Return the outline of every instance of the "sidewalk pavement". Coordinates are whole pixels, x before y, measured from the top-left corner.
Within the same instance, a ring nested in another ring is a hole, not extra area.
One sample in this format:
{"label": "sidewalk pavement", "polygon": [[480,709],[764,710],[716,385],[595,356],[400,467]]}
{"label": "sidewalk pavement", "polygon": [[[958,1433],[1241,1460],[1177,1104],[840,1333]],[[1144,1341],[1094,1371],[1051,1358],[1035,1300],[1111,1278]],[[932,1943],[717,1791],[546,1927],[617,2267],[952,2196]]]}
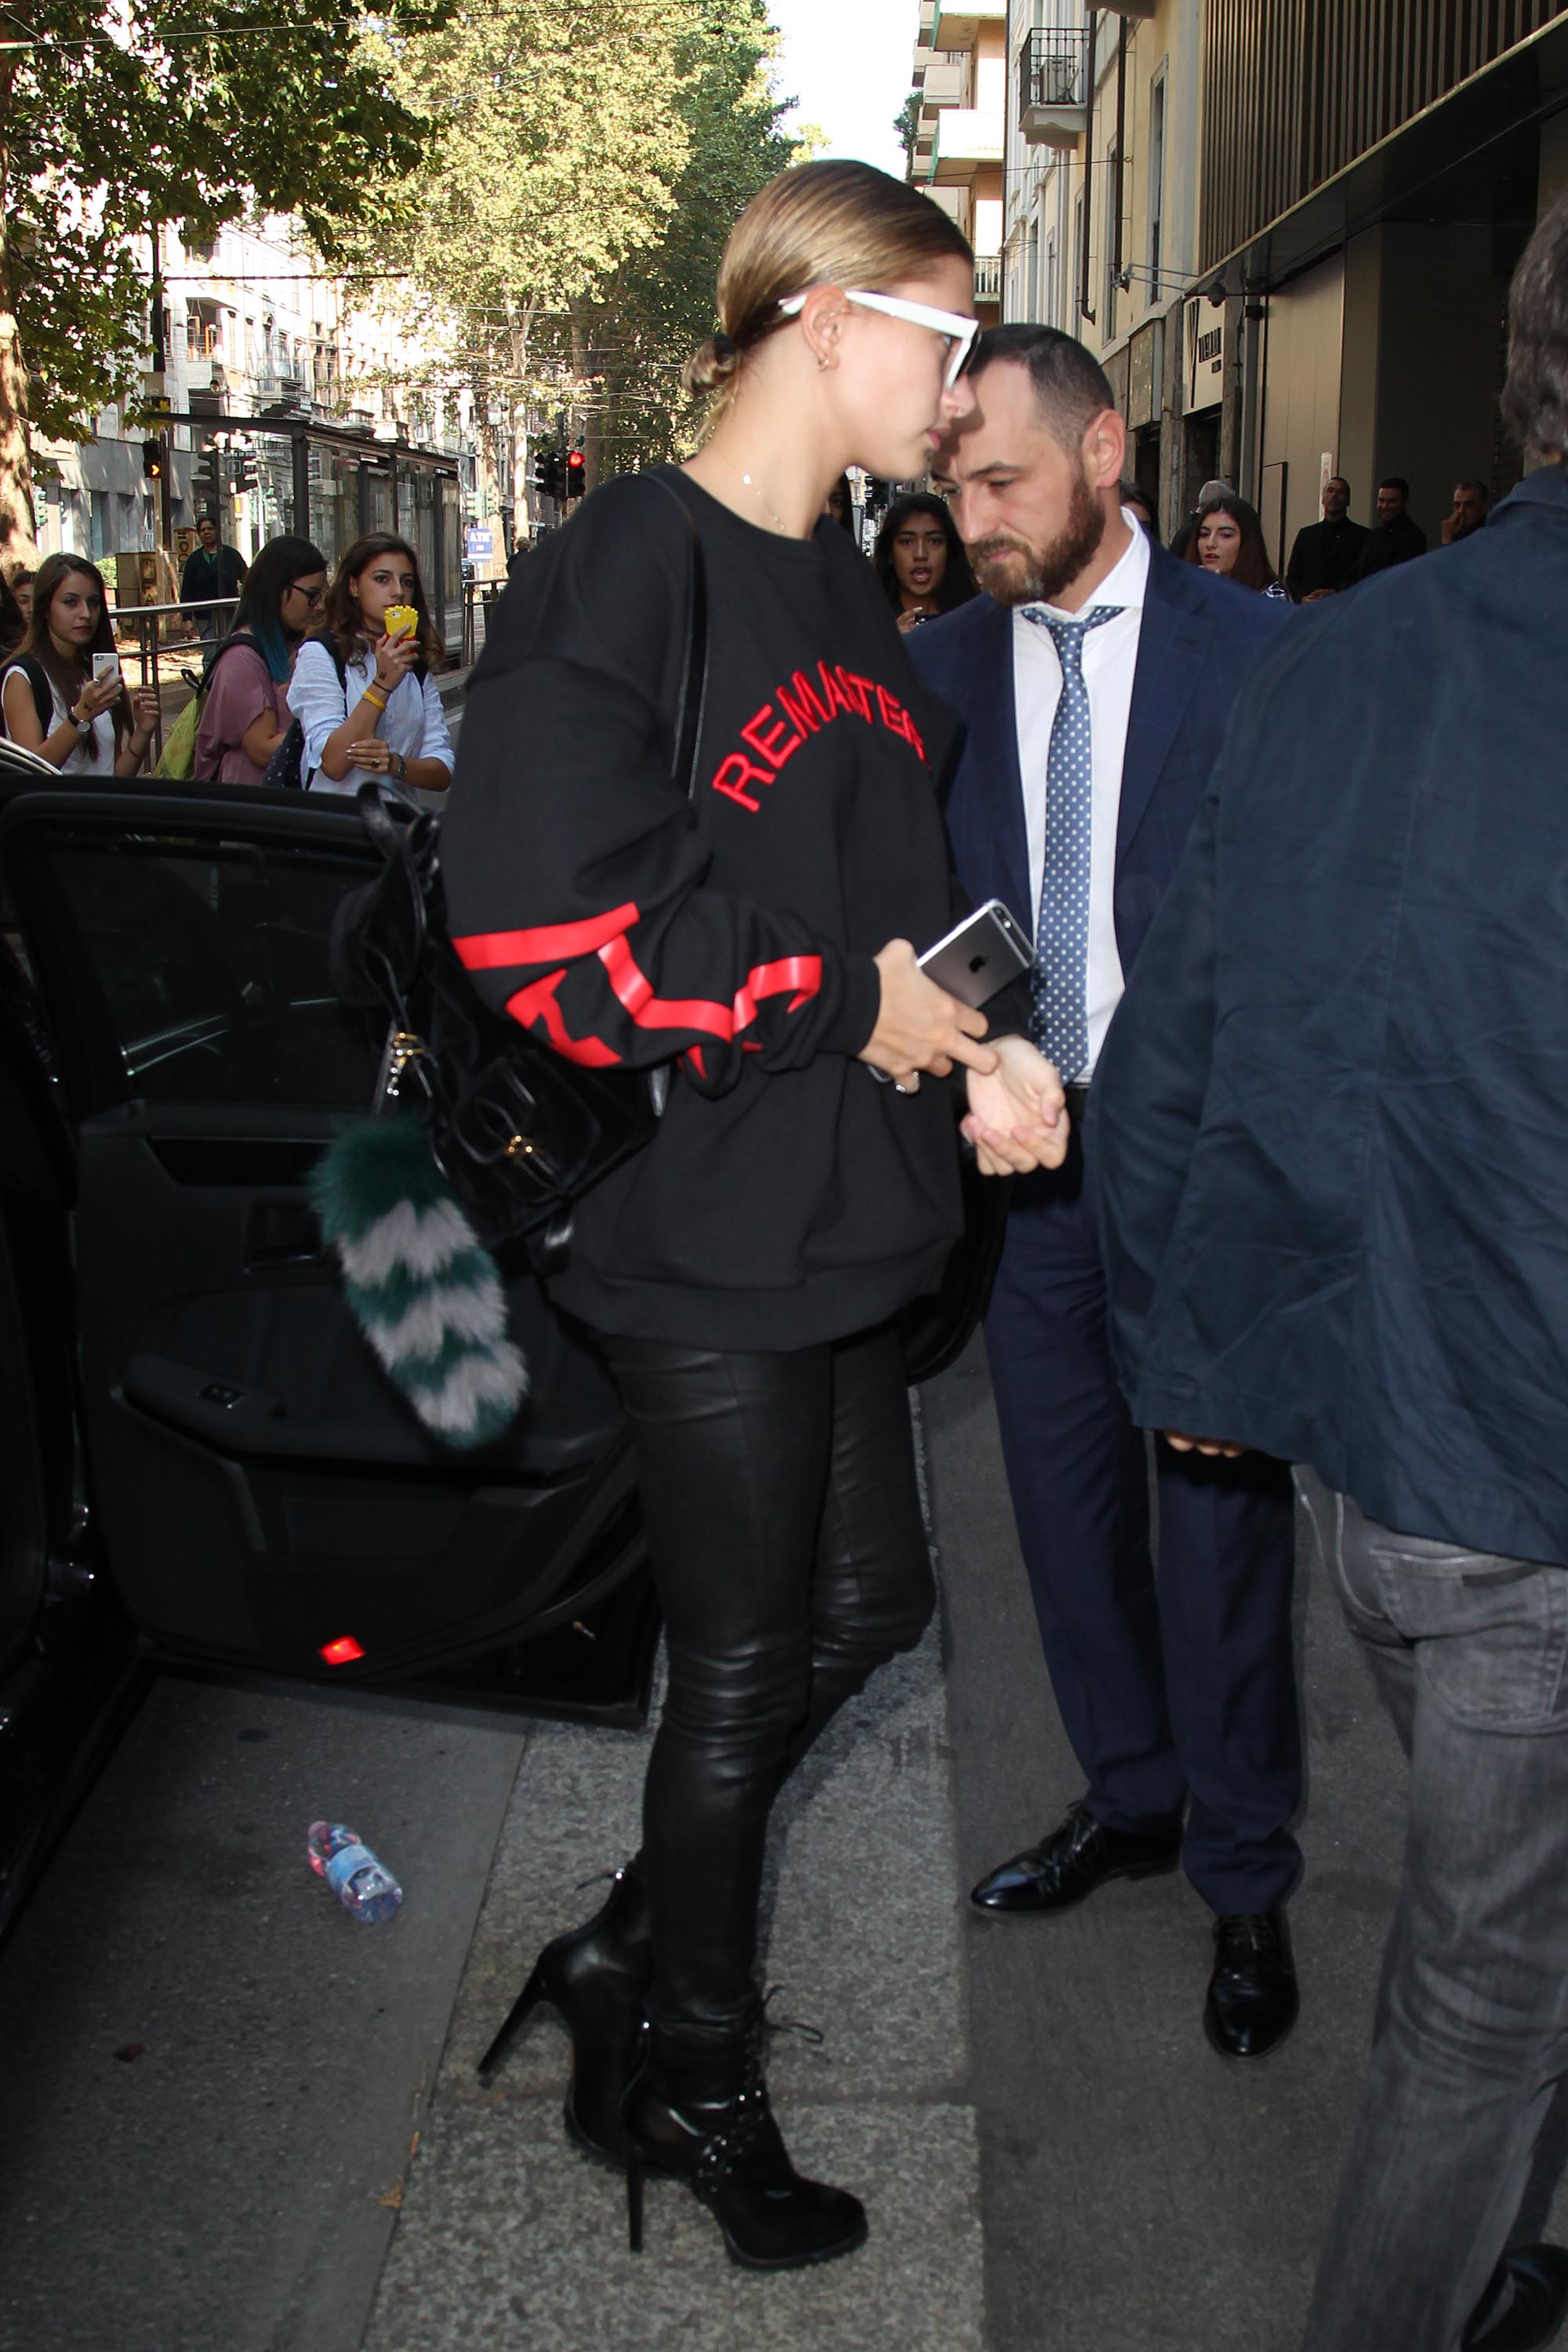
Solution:
{"label": "sidewalk pavement", "polygon": [[[1060,1921],[995,1921],[969,1912],[964,1893],[984,1869],[1052,1823],[1079,1784],[1050,1702],[1011,1525],[984,1360],[974,1349],[923,1399],[944,1602],[942,1626],[836,1725],[780,1804],[766,1947],[774,2014],[823,2031],[774,2038],[769,2073],[796,2158],[867,2198],[873,2233],[863,2253],[819,2271],[759,2280],[729,2264],[712,2221],[674,2184],[650,2183],[646,2252],[627,2252],[621,2183],[570,2150],[559,2125],[567,2043],[542,2015],[489,2092],[472,2068],[543,1940],[596,1906],[595,1877],[633,1849],[647,1736],[451,1717],[273,1691],[162,1684],[86,1809],[0,1967],[0,2058],[8,2091],[0,2158],[0,2352],[1293,2352],[1359,2082],[1403,1832],[1404,1769],[1323,1580],[1307,1568],[1300,1591],[1310,1774],[1304,1885],[1292,1908],[1304,2011],[1291,2041],[1253,2069],[1213,2055],[1199,2023],[1210,1955],[1207,1916],[1180,1877],[1113,1885]],[[364,1829],[405,1879],[409,1900],[385,1929],[348,1921],[303,1870],[302,1824],[327,1803]],[[1568,2238],[1562,2133],[1550,2124],[1524,2234]]]}

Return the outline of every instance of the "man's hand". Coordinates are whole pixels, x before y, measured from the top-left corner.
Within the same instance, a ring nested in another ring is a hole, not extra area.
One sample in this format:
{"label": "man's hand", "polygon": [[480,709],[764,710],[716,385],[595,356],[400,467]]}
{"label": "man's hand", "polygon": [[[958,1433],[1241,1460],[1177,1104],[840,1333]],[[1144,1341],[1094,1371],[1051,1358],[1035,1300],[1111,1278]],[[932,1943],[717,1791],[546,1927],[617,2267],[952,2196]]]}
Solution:
{"label": "man's hand", "polygon": [[1194,1452],[1208,1458],[1237,1459],[1250,1450],[1243,1444],[1209,1438],[1197,1438],[1168,1430],[1163,1433],[1166,1443],[1176,1452],[1184,1454]]}
{"label": "man's hand", "polygon": [[884,1072],[907,1092],[917,1090],[921,1072],[946,1077],[955,1061],[983,1073],[995,1069],[997,1056],[993,1045],[980,1043],[987,1028],[984,1014],[964,1006],[932,982],[920,968],[910,942],[894,939],[875,957],[882,989],[877,1025],[858,1058]]}
{"label": "man's hand", "polygon": [[971,1070],[967,1083],[969,1108],[961,1130],[974,1146],[981,1174],[997,1176],[1059,1167],[1066,1156],[1070,1125],[1058,1073],[1028,1040],[1016,1035],[994,1040],[997,1066],[990,1075]]}

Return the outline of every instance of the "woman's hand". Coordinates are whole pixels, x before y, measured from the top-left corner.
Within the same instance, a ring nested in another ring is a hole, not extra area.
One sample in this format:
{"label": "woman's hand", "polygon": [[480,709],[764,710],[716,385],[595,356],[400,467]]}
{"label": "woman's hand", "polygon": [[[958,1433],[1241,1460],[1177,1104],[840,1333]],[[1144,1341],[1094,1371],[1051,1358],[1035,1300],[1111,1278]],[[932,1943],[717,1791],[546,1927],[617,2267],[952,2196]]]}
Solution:
{"label": "woman's hand", "polygon": [[69,715],[75,724],[83,725],[110,709],[119,699],[121,690],[121,681],[117,674],[109,677],[90,679],[84,684]]}
{"label": "woman's hand", "polygon": [[977,1043],[987,1028],[984,1014],[965,1007],[930,980],[920,969],[910,942],[893,939],[875,958],[881,982],[880,1006],[875,1029],[858,1058],[884,1072],[907,1091],[916,1091],[921,1071],[945,1077],[956,1061],[977,1072],[992,1072],[998,1065],[994,1048]]}
{"label": "woman's hand", "polygon": [[1060,1167],[1066,1155],[1070,1124],[1058,1072],[1027,1039],[1014,1034],[994,1041],[996,1068],[989,1075],[972,1069],[967,1082],[969,1112],[961,1123],[962,1133],[974,1145],[981,1174],[994,1176]]}
{"label": "woman's hand", "polygon": [[136,689],[132,698],[133,721],[131,739],[133,745],[139,741],[143,751],[152,738],[160,715],[160,702],[158,693],[150,687],[142,687]]}
{"label": "woman's hand", "polygon": [[353,748],[353,763],[369,773],[390,775],[393,772],[395,756],[391,746],[379,737],[372,736],[361,740]]}
{"label": "woman's hand", "polygon": [[374,648],[374,673],[376,686],[389,697],[416,665],[420,657],[420,648],[415,637],[405,634],[395,637],[384,635]]}
{"label": "woman's hand", "polygon": [[900,633],[909,634],[926,618],[934,616],[935,607],[921,604],[903,610],[898,614],[896,625]]}

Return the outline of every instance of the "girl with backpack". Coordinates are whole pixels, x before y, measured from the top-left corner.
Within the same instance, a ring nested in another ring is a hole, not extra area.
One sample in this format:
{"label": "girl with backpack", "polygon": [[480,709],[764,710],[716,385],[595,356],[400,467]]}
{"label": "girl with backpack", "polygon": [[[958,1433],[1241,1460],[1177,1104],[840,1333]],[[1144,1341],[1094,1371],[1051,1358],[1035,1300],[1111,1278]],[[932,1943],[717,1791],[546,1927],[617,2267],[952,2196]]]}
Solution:
{"label": "girl with backpack", "polygon": [[[769,1813],[783,1783],[832,1717],[894,1653],[919,1643],[935,1600],[918,1491],[899,1314],[936,1286],[963,1226],[955,1065],[969,1088],[963,1128],[987,1176],[1061,1164],[1068,1138],[1058,1075],[1026,1038],[959,1004],[917,966],[956,914],[937,787],[955,721],[916,677],[879,579],[823,508],[848,463],[893,479],[922,474],[940,436],[974,406],[962,373],[974,336],[973,254],[957,226],[922,193],[862,164],[824,161],[785,171],[747,207],[726,246],[717,292],[721,328],[692,362],[689,381],[715,398],[710,436],[689,464],[608,481],[531,558],[500,603],[465,707],[462,782],[442,819],[441,863],[452,943],[485,1002],[571,1063],[669,1071],[668,1105],[652,1140],[575,1202],[570,1256],[549,1293],[594,1334],[616,1381],[629,1426],[668,1657],[668,1688],[645,1786],[644,1842],[595,1919],[545,1946],[485,2065],[491,2073],[531,2008],[551,2001],[573,2035],[569,2136],[626,2170],[633,2246],[640,2242],[642,2175],[656,2168],[685,2183],[712,2212],[737,2263],[771,2271],[850,2252],[867,2235],[859,2200],[796,2173],[772,2115],[763,2075],[756,1919]],[[695,761],[679,775],[682,697],[707,646]]]}
{"label": "girl with backpack", "polygon": [[[379,532],[357,541],[340,562],[327,598],[326,628],[301,646],[288,691],[289,707],[303,728],[302,775],[310,789],[352,794],[369,778],[397,797],[414,790],[444,793],[450,783],[454,751],[432,672],[444,658],[444,647],[431,622],[416,554],[402,538]],[[385,627],[384,615],[413,611],[414,628]]]}
{"label": "girl with backpack", "polygon": [[67,774],[132,776],[139,772],[146,758],[158,714],[157,696],[150,687],[129,693],[117,667],[110,676],[94,677],[93,655],[117,655],[101,575],[91,562],[63,552],[46,558],[37,575],[28,629],[0,676],[0,707],[8,738]]}
{"label": "girl with backpack", "polygon": [[286,695],[293,664],[305,635],[321,623],[329,577],[326,559],[315,546],[300,537],[282,536],[265,543],[250,567],[230,635],[217,646],[207,670],[203,706],[195,734],[193,772],[197,780],[260,786],[271,760],[283,748],[292,719]]}

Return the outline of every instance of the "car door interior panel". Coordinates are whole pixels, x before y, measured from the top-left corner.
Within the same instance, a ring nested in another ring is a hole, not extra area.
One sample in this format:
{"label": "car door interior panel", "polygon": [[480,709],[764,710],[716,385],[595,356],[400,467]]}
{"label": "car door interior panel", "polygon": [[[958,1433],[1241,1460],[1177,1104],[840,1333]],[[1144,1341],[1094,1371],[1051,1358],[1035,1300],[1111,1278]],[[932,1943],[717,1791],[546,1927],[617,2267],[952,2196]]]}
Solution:
{"label": "car door interior panel", "polygon": [[0,816],[0,871],[18,964],[36,992],[52,1080],[75,1144],[73,1228],[82,1422],[93,1486],[119,1591],[135,1621],[163,1646],[202,1656],[354,1679],[405,1678],[527,1637],[645,1572],[626,1433],[609,1378],[584,1339],[563,1326],[527,1272],[508,1273],[513,1334],[530,1363],[531,1396],[507,1437],[471,1454],[452,1454],[426,1433],[383,1375],[352,1319],[306,1191],[315,1159],[343,1120],[367,1112],[384,1040],[371,1022],[340,1004],[328,980],[327,935],[337,900],[369,870],[356,815],[267,793],[84,787],[26,794]]}

